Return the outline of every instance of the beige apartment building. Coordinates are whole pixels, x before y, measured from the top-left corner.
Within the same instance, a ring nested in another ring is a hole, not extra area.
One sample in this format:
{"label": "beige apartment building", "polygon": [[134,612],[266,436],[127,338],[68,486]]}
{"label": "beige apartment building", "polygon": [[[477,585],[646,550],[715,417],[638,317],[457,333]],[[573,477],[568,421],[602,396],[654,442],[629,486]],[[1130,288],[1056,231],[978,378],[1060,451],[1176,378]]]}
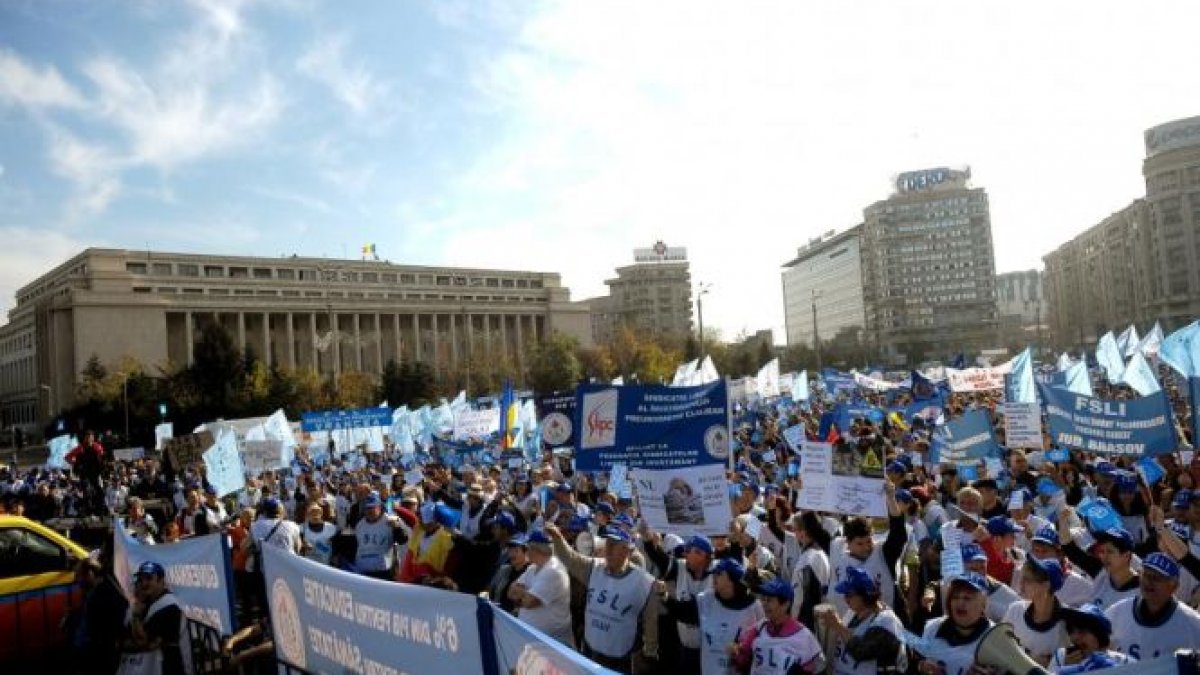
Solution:
{"label": "beige apartment building", "polygon": [[408,266],[384,262],[292,257],[276,258],[239,257],[89,248],[19,290],[7,324],[0,328],[0,405],[8,422],[34,428],[48,419],[51,411],[70,406],[81,371],[93,355],[110,367],[128,355],[147,367],[177,368],[192,364],[196,342],[206,323],[220,322],[241,349],[250,351],[270,365],[292,368],[313,368],[324,375],[354,370],[377,374],[388,361],[424,361],[437,371],[462,366],[467,359],[508,357],[521,368],[529,347],[557,330],[591,344],[591,327],[587,306],[570,302],[570,293],[555,273]]}
{"label": "beige apartment building", "polygon": [[684,247],[667,247],[661,240],[651,247],[634,249],[634,264],[616,268],[617,278],[605,280],[610,294],[586,300],[591,313],[592,338],[597,343],[608,343],[621,327],[627,325],[644,334],[676,340],[684,340],[692,331],[692,301],[690,267]]}
{"label": "beige apartment building", "polygon": [[1087,348],[1108,330],[1120,331],[1133,322],[1143,333],[1157,321],[1168,331],[1200,317],[1200,211],[1200,116],[1166,123],[1144,131],[1145,155],[1142,166],[1146,195],[1044,256],[1046,292],[1055,340],[1060,348]]}

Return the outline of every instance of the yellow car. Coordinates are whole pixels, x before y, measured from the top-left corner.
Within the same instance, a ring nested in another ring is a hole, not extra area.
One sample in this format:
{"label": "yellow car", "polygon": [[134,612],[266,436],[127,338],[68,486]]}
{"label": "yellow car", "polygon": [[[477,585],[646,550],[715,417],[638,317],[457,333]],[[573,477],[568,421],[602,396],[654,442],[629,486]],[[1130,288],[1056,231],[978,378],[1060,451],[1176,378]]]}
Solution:
{"label": "yellow car", "polygon": [[61,628],[62,622],[67,613],[82,603],[82,592],[75,580],[74,570],[78,561],[89,556],[86,550],[53,530],[37,522],[20,516],[0,515],[0,636],[0,664],[22,661],[47,654],[65,644],[65,636]]}

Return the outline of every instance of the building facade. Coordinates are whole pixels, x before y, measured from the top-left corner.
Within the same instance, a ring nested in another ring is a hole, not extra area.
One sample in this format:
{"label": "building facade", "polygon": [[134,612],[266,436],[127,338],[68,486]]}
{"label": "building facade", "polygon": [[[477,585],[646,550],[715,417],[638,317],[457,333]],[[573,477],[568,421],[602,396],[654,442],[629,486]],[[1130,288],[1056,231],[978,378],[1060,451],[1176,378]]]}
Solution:
{"label": "building facade", "polygon": [[1200,115],[1155,126],[1144,133],[1146,155],[1141,166],[1145,184],[1145,199],[1138,199],[1044,257],[1051,326],[1059,348],[1089,348],[1108,330],[1120,330],[1132,323],[1144,331],[1158,321],[1167,332],[1200,317]]}
{"label": "building facade", "polygon": [[207,323],[224,325],[238,347],[270,364],[334,374],[352,370],[378,374],[387,360],[427,362],[437,373],[463,365],[470,359],[507,357],[522,368],[527,349],[556,330],[591,344],[587,308],[571,302],[558,274],[546,273],[404,266],[384,262],[299,258],[262,258],[198,255],[92,248],[86,250],[19,290],[7,324],[0,328],[0,404],[8,421],[33,427],[45,422],[53,412],[71,406],[81,371],[93,355],[108,367],[129,356],[146,367],[177,368],[192,364],[196,341]]}
{"label": "building facade", "polygon": [[593,340],[598,343],[608,342],[622,326],[629,326],[642,334],[674,340],[685,340],[692,332],[692,296],[690,270],[685,248],[669,247],[659,240],[652,248],[635,249],[634,264],[617,268],[617,277],[604,281],[610,290],[608,296],[589,299]]}
{"label": "building facade", "polygon": [[840,233],[829,232],[798,249],[796,258],[783,265],[782,278],[787,346],[814,346],[814,305],[815,309],[815,327],[822,342],[826,342],[847,329],[862,329],[865,325],[865,317],[861,257],[861,238],[862,226],[858,225]]}
{"label": "building facade", "polygon": [[1147,288],[1149,256],[1148,235],[1149,212],[1146,200],[1138,199],[1044,257],[1048,321],[1054,345],[1058,350],[1075,349],[1087,350],[1107,331],[1133,323],[1142,324],[1147,321]]}
{"label": "building facade", "polygon": [[929,359],[946,359],[965,350],[987,349],[996,338],[997,319],[994,260],[987,192],[969,185],[970,172],[939,168],[901,174],[897,179],[894,196],[865,208],[862,234],[864,299],[868,338],[883,361],[889,365],[914,365]]}
{"label": "building facade", "polygon": [[1167,330],[1182,326],[1200,316],[1200,115],[1160,125],[1146,131],[1144,135],[1146,154],[1143,164],[1149,231],[1145,237],[1149,258],[1144,282],[1145,300],[1142,322],[1159,319]]}
{"label": "building facade", "polygon": [[998,274],[996,278],[996,289],[997,309],[1001,344],[1010,344],[1022,348],[1026,345],[1036,344],[1040,346],[1044,338],[1048,337],[1046,306],[1041,272],[1036,269]]}

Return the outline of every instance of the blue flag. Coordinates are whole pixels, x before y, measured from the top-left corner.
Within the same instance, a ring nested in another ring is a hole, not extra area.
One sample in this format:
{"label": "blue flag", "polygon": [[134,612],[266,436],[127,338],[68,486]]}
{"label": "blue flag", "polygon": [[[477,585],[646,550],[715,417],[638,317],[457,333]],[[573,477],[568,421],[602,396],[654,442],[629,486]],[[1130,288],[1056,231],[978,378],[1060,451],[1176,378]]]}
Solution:
{"label": "blue flag", "polygon": [[1159,359],[1171,366],[1174,370],[1184,377],[1189,378],[1200,375],[1200,340],[1196,339],[1200,332],[1200,321],[1195,321],[1190,324],[1173,332],[1162,340],[1158,353]]}
{"label": "blue flag", "polygon": [[1173,413],[1164,392],[1132,400],[1107,400],[1075,394],[1063,389],[1042,385],[1039,390],[1045,402],[1046,418],[1053,443],[1092,452],[1137,455],[1154,455],[1173,452],[1177,446]]}
{"label": "blue flag", "polygon": [[1005,376],[1006,390],[1006,400],[1010,402],[1025,403],[1037,403],[1037,398],[1032,366],[1031,350],[1027,348],[1011,360],[1012,367],[1010,373]]}
{"label": "blue flag", "polygon": [[1130,359],[1128,364],[1124,371],[1122,381],[1143,396],[1149,396],[1159,392],[1161,388],[1156,375],[1144,357],[1140,352],[1135,352]]}
{"label": "blue flag", "polygon": [[1112,383],[1120,383],[1124,368],[1124,358],[1111,331],[1108,331],[1098,342],[1095,355],[1099,366],[1105,371],[1108,381]]}

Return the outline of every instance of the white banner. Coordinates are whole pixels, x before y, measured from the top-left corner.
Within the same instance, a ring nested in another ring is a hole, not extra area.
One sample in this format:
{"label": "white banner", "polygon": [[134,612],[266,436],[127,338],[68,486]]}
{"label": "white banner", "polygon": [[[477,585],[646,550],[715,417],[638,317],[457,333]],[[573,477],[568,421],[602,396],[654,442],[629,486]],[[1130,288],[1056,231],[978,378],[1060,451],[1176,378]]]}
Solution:
{"label": "white banner", "polygon": [[852,374],[857,385],[861,388],[873,391],[880,392],[892,390],[898,388],[898,384],[890,382],[853,371]]}
{"label": "white banner", "polygon": [[[801,454],[801,489],[797,492],[796,503],[797,508],[815,511],[832,512],[858,516],[883,517],[887,515],[883,492],[883,479],[868,476],[879,475],[880,470],[873,465],[880,460],[859,457],[857,448],[847,445],[835,456],[833,444],[805,442]],[[852,455],[845,458],[842,454]]]}
{"label": "white banner", "polygon": [[462,441],[472,438],[478,439],[486,437],[500,430],[500,413],[498,408],[480,410],[463,410],[455,417],[452,439],[458,441]]}
{"label": "white banner", "polygon": [[755,379],[757,391],[760,398],[765,399],[781,396],[780,383],[779,358],[774,358],[760,369]]}
{"label": "white banner", "polygon": [[1010,448],[1044,449],[1041,419],[1041,409],[1039,403],[1022,403],[1010,402],[1002,405],[1005,427],[1005,445]]}
{"label": "white banner", "polygon": [[946,368],[946,375],[952,392],[975,392],[995,390],[1002,390],[1004,386],[1004,376],[1012,371],[1011,361],[1000,366],[985,368],[972,368],[962,369]]}
{"label": "white banner", "polygon": [[113,450],[113,455],[116,460],[123,461],[135,461],[144,457],[145,451],[143,447],[137,447],[133,448],[122,448]]}
{"label": "white banner", "polygon": [[728,534],[731,509],[724,464],[710,464],[657,471],[636,469],[633,479],[637,492],[639,511],[651,529],[664,533],[673,533],[685,538],[698,534],[708,536]]}

